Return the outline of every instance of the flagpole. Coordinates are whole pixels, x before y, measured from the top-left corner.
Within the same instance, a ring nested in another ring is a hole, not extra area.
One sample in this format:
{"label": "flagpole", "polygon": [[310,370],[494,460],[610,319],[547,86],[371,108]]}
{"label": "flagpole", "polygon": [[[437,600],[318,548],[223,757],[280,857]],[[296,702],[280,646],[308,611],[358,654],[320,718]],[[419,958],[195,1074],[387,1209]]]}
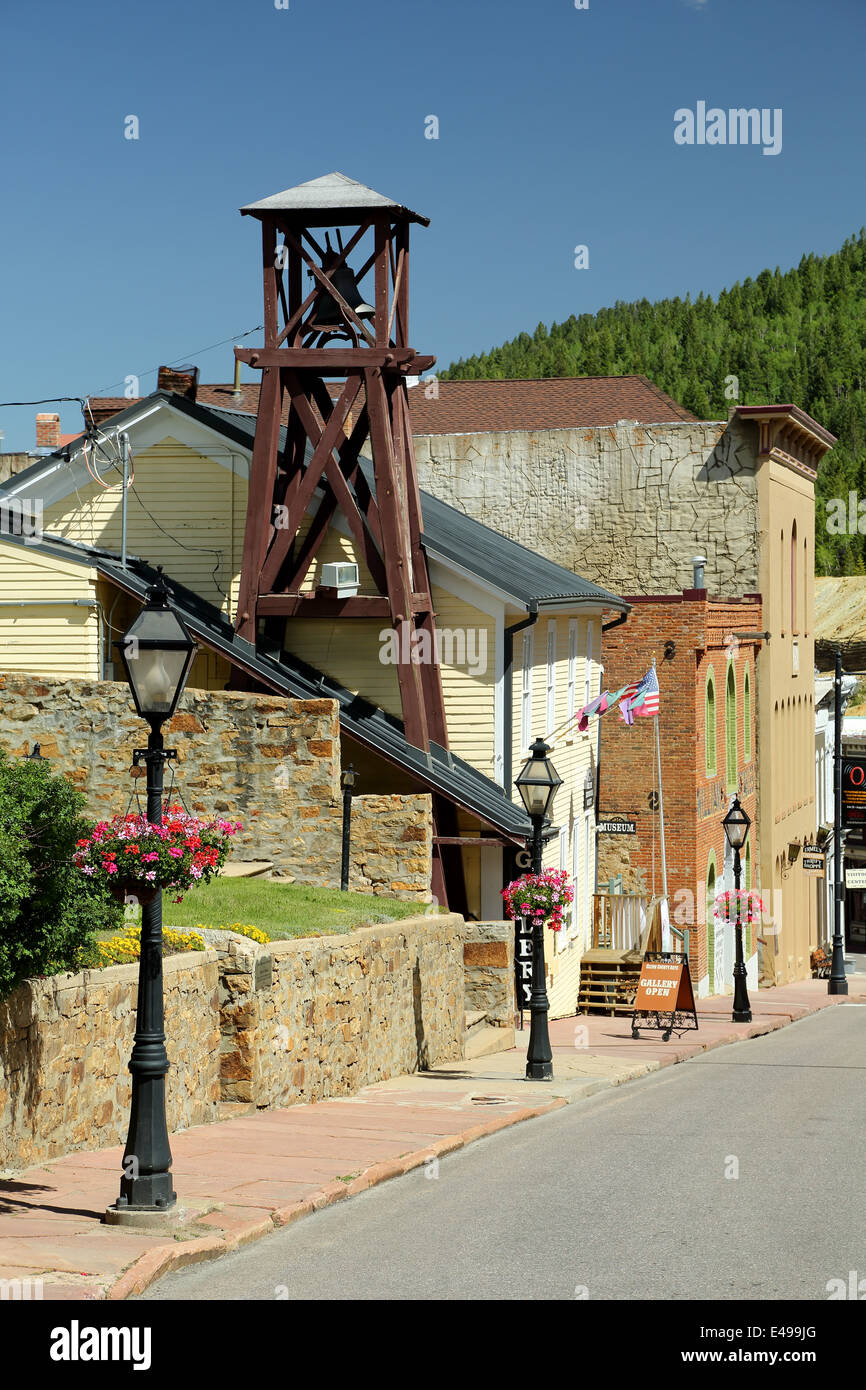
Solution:
{"label": "flagpole", "polygon": [[[666,900],[668,896],[664,812],[660,747],[659,718],[658,713],[654,717],[655,727],[656,755],[659,796],[659,809],[662,877],[663,894]],[[652,665],[654,671],[656,665],[655,658],[653,658]]]}

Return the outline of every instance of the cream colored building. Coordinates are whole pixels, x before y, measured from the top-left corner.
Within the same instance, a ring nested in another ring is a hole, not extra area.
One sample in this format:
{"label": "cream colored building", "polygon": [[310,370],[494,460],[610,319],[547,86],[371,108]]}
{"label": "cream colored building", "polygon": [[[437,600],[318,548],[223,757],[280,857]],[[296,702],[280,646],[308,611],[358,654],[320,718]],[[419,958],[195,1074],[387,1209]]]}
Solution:
{"label": "cream colored building", "polygon": [[[162,564],[183,609],[185,589],[230,627],[235,613],[255,417],[156,393],[103,427],[106,436],[101,454],[72,445],[69,460],[57,455],[41,461],[10,481],[6,495],[40,500],[45,542],[39,546],[0,536],[0,669],[100,679],[113,673],[113,646],[137,609],[137,584],[125,582],[121,552],[125,535],[128,576],[137,579]],[[524,813],[512,784],[534,738],[551,735],[600,690],[602,625],[627,609],[618,597],[499,535],[437,499],[422,495],[424,543],[430,568],[455,794],[454,842],[459,840],[467,912],[483,920],[503,917],[501,889],[519,871]],[[554,806],[554,832],[545,842],[544,865],[565,869],[576,885],[576,900],[564,931],[548,935],[549,984],[554,1015],[575,1011],[581,953],[588,943],[595,878],[594,736],[573,733],[556,739],[553,757],[563,783]],[[330,681],[399,724],[400,704],[390,625],[379,620],[333,620],[287,619],[280,660]],[[381,746],[364,741],[361,715],[354,724],[344,718],[345,760],[353,762],[365,792],[406,791],[424,781],[416,761],[383,758]],[[358,564],[359,594],[376,594],[376,587],[347,529],[336,516],[303,586],[309,592],[321,582],[323,565],[336,561]],[[222,689],[238,675],[229,643],[209,643],[199,653],[189,683],[205,689]],[[117,462],[117,429],[129,434],[133,459],[132,483],[124,490]]]}

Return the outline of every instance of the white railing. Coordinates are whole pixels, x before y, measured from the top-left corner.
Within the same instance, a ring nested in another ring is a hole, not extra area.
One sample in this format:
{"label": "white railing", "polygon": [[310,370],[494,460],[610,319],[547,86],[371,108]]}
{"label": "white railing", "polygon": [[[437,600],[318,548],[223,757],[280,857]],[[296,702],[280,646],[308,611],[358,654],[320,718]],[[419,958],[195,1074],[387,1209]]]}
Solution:
{"label": "white railing", "polygon": [[639,947],[646,914],[647,900],[645,896],[637,894],[593,894],[592,949],[632,950]]}

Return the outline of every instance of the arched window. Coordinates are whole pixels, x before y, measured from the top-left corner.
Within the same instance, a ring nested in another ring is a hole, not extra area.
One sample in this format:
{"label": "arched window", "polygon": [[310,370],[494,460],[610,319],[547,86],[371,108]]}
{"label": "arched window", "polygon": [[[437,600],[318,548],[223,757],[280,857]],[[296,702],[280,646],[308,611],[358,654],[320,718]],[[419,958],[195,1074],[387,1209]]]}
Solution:
{"label": "arched window", "polygon": [[791,623],[792,634],[796,635],[798,631],[797,618],[797,601],[798,597],[797,570],[797,525],[795,520],[792,525],[790,557],[790,564],[791,568],[790,579]]}
{"label": "arched window", "polygon": [[780,534],[780,542],[779,563],[780,567],[779,576],[780,585],[779,602],[780,621],[782,630],[781,635],[785,636],[786,595],[785,591],[786,555],[785,536],[783,528]]}
{"label": "arched window", "polygon": [[738,770],[737,763],[737,729],[736,688],[733,662],[728,664],[725,698],[726,779],[726,788],[729,793],[736,791]]}
{"label": "arched window", "polygon": [[743,885],[746,890],[752,889],[752,860],[751,843],[747,838],[744,853],[744,866]]}
{"label": "arched window", "polygon": [[808,602],[808,539],[804,538],[803,545],[802,582],[802,624],[804,632],[804,636],[808,636],[808,632],[810,628],[810,618]]}
{"label": "arched window", "polygon": [[711,667],[706,677],[705,709],[705,761],[707,777],[714,777],[717,771],[716,752],[716,708],[714,674]]}
{"label": "arched window", "polygon": [[747,764],[751,759],[751,692],[749,668],[747,663],[745,669],[743,683],[743,698],[744,760]]}

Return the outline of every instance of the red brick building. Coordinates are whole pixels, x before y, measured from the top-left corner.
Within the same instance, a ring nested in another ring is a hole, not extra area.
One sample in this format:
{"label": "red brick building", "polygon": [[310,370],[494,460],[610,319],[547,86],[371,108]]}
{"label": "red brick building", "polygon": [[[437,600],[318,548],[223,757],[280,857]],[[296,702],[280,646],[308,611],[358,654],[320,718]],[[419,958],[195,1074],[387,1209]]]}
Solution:
{"label": "red brick building", "polygon": [[[757,594],[729,600],[709,599],[706,589],[690,589],[679,595],[627,598],[633,609],[624,625],[605,632],[603,642],[604,688],[612,692],[643,676],[655,656],[660,693],[659,738],[665,831],[668,898],[673,923],[688,928],[692,979],[699,994],[732,992],[733,930],[717,931],[706,902],[725,887],[733,887],[733,860],[721,823],[735,791],[753,823],[742,858],[742,887],[757,887],[755,867],[758,863],[756,711],[756,657],[760,648],[761,602]],[[649,895],[663,891],[654,717],[637,718],[629,728],[614,710],[601,717],[601,751],[599,773],[599,820],[619,814],[636,821],[636,835],[598,834],[598,888],[621,872],[623,891]],[[751,985],[757,985],[756,943],[750,930],[745,943]]]}

